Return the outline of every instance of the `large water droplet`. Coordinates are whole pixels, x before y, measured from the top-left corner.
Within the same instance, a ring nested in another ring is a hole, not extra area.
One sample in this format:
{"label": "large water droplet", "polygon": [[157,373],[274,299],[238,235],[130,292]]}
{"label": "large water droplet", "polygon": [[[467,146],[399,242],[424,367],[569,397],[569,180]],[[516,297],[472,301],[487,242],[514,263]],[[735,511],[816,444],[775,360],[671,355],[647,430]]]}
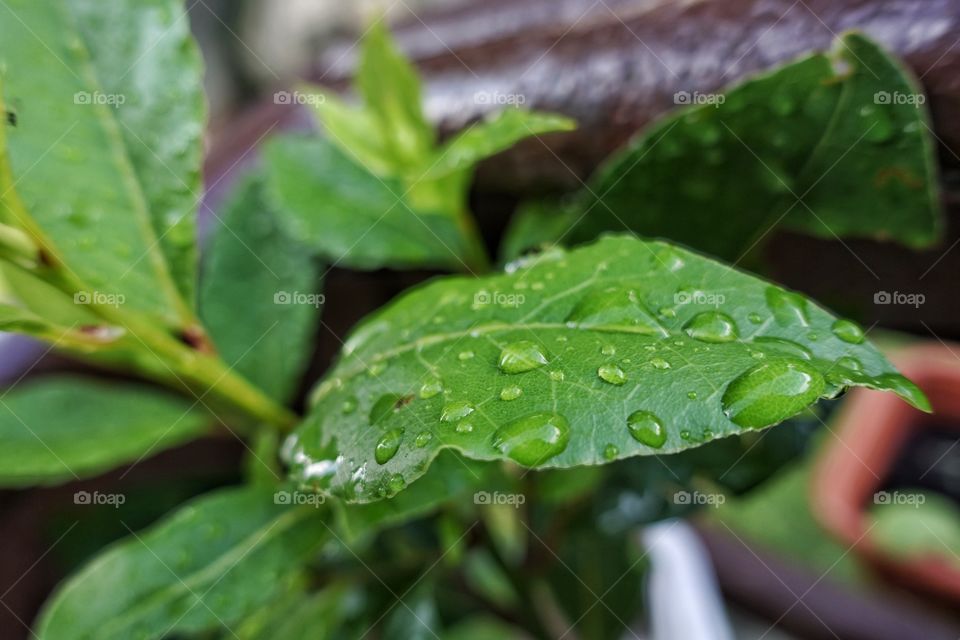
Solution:
{"label": "large water droplet", "polygon": [[721,400],[724,412],[731,421],[740,426],[748,428],[760,428],[775,424],[796,414],[816,400],[824,391],[826,384],[822,375],[809,363],[794,359],[777,359],[758,364],[735,379],[728,386]]}
{"label": "large water droplet", "polygon": [[474,412],[475,408],[469,401],[455,401],[449,403],[443,407],[440,418],[441,422],[448,423],[456,422],[469,415]]}
{"label": "large water droplet", "polygon": [[684,325],[684,332],[691,337],[702,342],[715,343],[722,343],[736,341],[739,337],[736,324],[730,316],[722,312],[716,311],[705,311],[697,314]]}
{"label": "large water droplet", "polygon": [[434,397],[443,391],[442,381],[437,378],[430,378],[423,382],[420,388],[419,392],[420,398],[427,399]]}
{"label": "large water droplet", "polygon": [[600,366],[597,372],[598,376],[605,382],[616,385],[621,385],[625,383],[627,379],[625,372],[617,365],[612,363],[608,363]]}
{"label": "large water droplet", "polygon": [[804,326],[809,324],[806,299],[799,294],[782,289],[778,287],[771,286],[766,289],[765,295],[767,304],[772,312],[778,324],[790,326],[798,323]]}
{"label": "large water droplet", "polygon": [[653,315],[640,301],[635,290],[621,287],[610,287],[599,291],[593,292],[582,298],[567,317],[565,321],[573,326],[615,328],[636,333],[666,336],[667,332],[658,322]]}
{"label": "large water droplet", "polygon": [[499,356],[498,365],[501,371],[508,374],[516,374],[526,372],[540,367],[548,363],[548,359],[539,345],[531,341],[519,341],[504,345]]}
{"label": "large water droplet", "polygon": [[654,414],[648,411],[640,410],[631,414],[627,419],[627,424],[630,435],[639,442],[647,446],[658,449],[662,447],[665,443],[667,438],[667,433],[660,419]]}
{"label": "large water droplet", "polygon": [[377,463],[381,465],[385,464],[395,456],[399,448],[403,438],[403,429],[393,429],[382,436],[377,443],[375,449],[375,459]]}
{"label": "large water droplet", "polygon": [[853,344],[859,344],[863,342],[865,338],[863,330],[855,323],[849,320],[843,319],[838,319],[833,324],[831,328],[835,336],[845,342]]}
{"label": "large water droplet", "polygon": [[570,426],[564,417],[554,413],[535,413],[511,422],[497,430],[493,439],[493,446],[499,451],[523,466],[537,466],[563,452],[568,444],[570,435]]}

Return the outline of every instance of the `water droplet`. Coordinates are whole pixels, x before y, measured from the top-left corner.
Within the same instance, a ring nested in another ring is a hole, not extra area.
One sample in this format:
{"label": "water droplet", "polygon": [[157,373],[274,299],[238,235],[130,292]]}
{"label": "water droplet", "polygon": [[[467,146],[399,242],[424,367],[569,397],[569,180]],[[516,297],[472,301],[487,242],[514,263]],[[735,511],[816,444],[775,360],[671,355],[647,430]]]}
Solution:
{"label": "water droplet", "polygon": [[667,433],[660,419],[654,414],[648,411],[640,410],[631,414],[627,419],[627,424],[630,435],[639,442],[647,446],[658,449],[662,447],[666,441],[667,437]]}
{"label": "water droplet", "polygon": [[852,356],[843,356],[837,360],[837,365],[844,367],[853,371],[862,371],[863,367],[862,363],[856,358]]}
{"label": "water droplet", "polygon": [[455,431],[462,434],[471,433],[474,429],[474,425],[471,419],[464,419],[456,424]]}
{"label": "water droplet", "polygon": [[474,412],[475,408],[472,403],[465,401],[455,401],[444,406],[441,413],[440,421],[446,423],[456,422],[464,418]]}
{"label": "water droplet", "polygon": [[375,449],[375,459],[377,463],[381,465],[385,464],[394,457],[399,449],[403,436],[403,429],[393,429],[382,436],[377,443]]}
{"label": "water droplet", "polygon": [[802,345],[793,341],[781,338],[769,336],[757,336],[751,341],[756,345],[762,348],[766,351],[773,350],[796,357],[808,360],[812,358],[812,352]]}
{"label": "water droplet", "polygon": [[592,292],[579,301],[566,319],[567,323],[575,327],[593,327],[616,328],[635,333],[666,336],[667,332],[661,327],[656,319],[643,305],[639,300],[635,290],[621,287],[609,287],[600,291]]}
{"label": "water droplet", "polygon": [[472,359],[475,355],[473,351],[469,350],[465,350],[458,354],[458,359],[461,361],[466,361]]}
{"label": "water droplet", "polygon": [[658,357],[650,360],[652,366],[657,369],[663,370],[671,368],[670,362]]}
{"label": "water droplet", "polygon": [[383,362],[375,362],[368,367],[368,372],[372,377],[376,377],[382,374],[386,369],[387,365]]}
{"label": "water droplet", "polygon": [[419,393],[420,398],[427,399],[434,397],[443,391],[442,381],[437,378],[431,378],[425,381],[424,381],[420,388]]}
{"label": "water droplet", "polygon": [[501,391],[499,396],[501,400],[508,401],[514,400],[521,396],[523,390],[518,386],[513,385],[504,387]]}
{"label": "water droplet", "polygon": [[860,327],[855,323],[849,320],[841,319],[837,319],[833,324],[831,328],[834,335],[842,341],[853,344],[859,344],[863,342],[865,338],[864,333]]}
{"label": "water droplet", "polygon": [[687,395],[688,399],[692,400],[696,400],[698,396],[698,395],[695,391],[691,391],[687,393]]}
{"label": "water droplet", "polygon": [[563,452],[568,444],[570,435],[570,427],[566,419],[556,413],[535,413],[511,422],[497,430],[493,439],[493,446],[499,451],[523,466],[537,466]]}
{"label": "water droplet", "polygon": [[759,364],[740,375],[729,384],[721,400],[725,415],[737,425],[748,428],[760,428],[775,424],[796,414],[816,400],[824,391],[826,383],[820,373],[809,363],[794,359],[776,359]]}
{"label": "water droplet", "polygon": [[679,431],[679,437],[685,441],[690,441],[693,439],[690,431],[686,429]]}
{"label": "water droplet", "polygon": [[612,345],[603,345],[600,350],[601,354],[608,356],[613,356],[616,352],[616,348]]}
{"label": "water droplet", "polygon": [[765,295],[767,304],[772,312],[777,323],[781,325],[790,325],[798,323],[804,326],[809,326],[806,299],[800,295],[777,287],[771,286],[766,289]]}
{"label": "water droplet", "polygon": [[697,340],[709,343],[722,343],[734,341],[739,338],[737,327],[733,319],[726,314],[718,311],[699,312],[684,325],[684,333]]}
{"label": "water droplet", "polygon": [[402,475],[398,473],[395,473],[390,475],[387,481],[387,487],[391,493],[395,494],[402,490],[406,485],[406,484]]}
{"label": "water droplet", "polygon": [[748,320],[753,324],[760,324],[763,322],[763,318],[760,314],[755,312],[751,312],[748,316]]}
{"label": "water droplet", "polygon": [[806,338],[810,341],[815,342],[820,339],[819,338],[819,333],[814,331],[811,331],[806,334]]}
{"label": "water droplet", "polygon": [[604,460],[611,461],[615,459],[619,453],[619,449],[616,445],[612,444],[607,444],[604,449],[603,454]]}
{"label": "water droplet", "polygon": [[895,129],[892,122],[883,109],[879,108],[875,105],[865,105],[860,110],[860,114],[865,120],[864,124],[866,128],[863,135],[863,139],[873,142],[884,142],[888,140],[893,136]]}
{"label": "water droplet", "polygon": [[428,431],[421,431],[416,437],[414,443],[416,447],[421,448],[425,447],[432,441],[433,437],[432,432]]}
{"label": "water droplet", "polygon": [[598,368],[597,375],[605,382],[616,385],[621,385],[625,383],[627,379],[625,372],[616,364],[609,363],[603,365]]}
{"label": "water droplet", "polygon": [[520,341],[504,345],[499,356],[498,365],[501,371],[508,374],[516,374],[526,372],[540,367],[548,363],[547,358],[539,345],[531,341]]}
{"label": "water droplet", "polygon": [[341,413],[344,415],[350,415],[356,410],[357,406],[357,399],[351,397],[344,400],[341,406]]}
{"label": "water droplet", "polygon": [[557,382],[563,381],[565,378],[565,374],[560,370],[554,370],[549,373],[550,380]]}

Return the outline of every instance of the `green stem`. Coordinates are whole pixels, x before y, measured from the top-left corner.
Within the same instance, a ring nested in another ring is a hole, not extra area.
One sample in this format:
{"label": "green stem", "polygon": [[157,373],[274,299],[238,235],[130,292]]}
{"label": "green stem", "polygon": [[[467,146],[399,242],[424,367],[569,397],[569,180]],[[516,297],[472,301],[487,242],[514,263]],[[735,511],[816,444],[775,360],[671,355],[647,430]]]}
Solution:
{"label": "green stem", "polygon": [[476,224],[475,219],[469,212],[464,211],[458,217],[458,225],[466,246],[467,252],[465,259],[467,271],[475,275],[482,275],[491,271],[491,264],[483,241]]}

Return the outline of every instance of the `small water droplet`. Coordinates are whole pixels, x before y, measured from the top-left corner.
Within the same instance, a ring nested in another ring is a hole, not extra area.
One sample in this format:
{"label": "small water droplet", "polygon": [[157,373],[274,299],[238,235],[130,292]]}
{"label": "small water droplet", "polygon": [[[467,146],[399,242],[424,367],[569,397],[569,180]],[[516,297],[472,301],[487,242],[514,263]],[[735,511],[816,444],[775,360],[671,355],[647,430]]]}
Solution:
{"label": "small water droplet", "polygon": [[552,381],[559,382],[565,380],[565,374],[560,370],[554,370],[549,372],[549,376]]}
{"label": "small water droplet", "polygon": [[679,434],[680,438],[686,441],[691,441],[692,439],[692,435],[690,431],[686,429],[679,431]]}
{"label": "small water droplet", "polygon": [[563,452],[568,444],[570,435],[570,427],[566,419],[556,413],[535,413],[511,422],[497,430],[493,439],[493,447],[523,466],[537,466]]}
{"label": "small water droplet", "polygon": [[748,320],[753,324],[760,324],[763,322],[763,318],[760,314],[755,312],[748,313]]}
{"label": "small water droplet", "polygon": [[403,429],[393,429],[382,436],[377,443],[375,449],[375,459],[377,463],[381,465],[385,464],[394,457],[399,449],[403,436]]}
{"label": "small water droplet", "polygon": [[832,325],[831,330],[836,337],[845,342],[853,344],[859,344],[863,342],[865,338],[863,330],[855,323],[849,320],[843,319],[838,319]]}
{"label": "small water droplet", "polygon": [[351,397],[344,400],[341,406],[341,413],[344,415],[350,415],[356,410],[357,406],[357,399]]}
{"label": "small water droplet", "polygon": [[440,422],[449,423],[456,422],[464,418],[474,412],[475,408],[472,403],[465,401],[456,401],[449,403],[443,407],[440,418]]}
{"label": "small water droplet", "polygon": [[627,424],[630,435],[639,442],[647,446],[658,449],[662,447],[666,441],[667,437],[667,433],[660,419],[654,414],[648,411],[640,410],[631,414],[627,419]]}
{"label": "small water droplet", "polygon": [[862,371],[863,367],[862,363],[856,358],[852,356],[843,356],[837,360],[837,365],[844,367],[853,371]]}
{"label": "small water droplet", "polygon": [[687,395],[688,399],[692,400],[696,400],[698,398],[698,394],[694,391],[691,391],[687,393]]}
{"label": "small water droplet", "polygon": [[730,383],[724,393],[721,402],[725,415],[737,425],[748,428],[760,428],[775,424],[796,414],[816,400],[824,391],[826,383],[822,375],[811,365],[805,361],[787,358],[772,360],[756,365],[739,376]]}
{"label": "small water droplet", "polygon": [[596,374],[605,382],[616,385],[621,385],[625,383],[627,379],[625,372],[617,365],[612,363],[608,363],[599,367]]}
{"label": "small water droplet", "polygon": [[697,340],[709,343],[722,343],[734,341],[739,338],[736,322],[727,314],[717,311],[705,311],[697,314],[684,325],[684,333]]}
{"label": "small water droplet", "polygon": [[652,366],[657,369],[663,370],[671,368],[670,362],[658,357],[650,360]]}
{"label": "small water droplet", "polygon": [[456,424],[455,431],[462,434],[471,433],[474,429],[474,425],[471,419],[464,419]]}
{"label": "small water droplet", "polygon": [[420,398],[427,399],[434,397],[443,391],[443,386],[441,380],[437,378],[430,378],[423,382],[420,388],[419,393]]}
{"label": "small water droplet", "polygon": [[812,358],[812,352],[802,345],[793,341],[781,338],[770,336],[757,336],[751,341],[756,345],[762,348],[766,351],[773,350],[789,355],[808,360]]}
{"label": "small water droplet", "polygon": [[461,351],[458,355],[458,359],[461,361],[466,361],[472,359],[475,355],[473,351],[469,350],[464,350],[466,351]]}
{"label": "small water droplet", "polygon": [[416,437],[414,443],[416,447],[421,448],[425,447],[432,441],[433,437],[432,432],[428,431],[421,431]]}
{"label": "small water droplet", "polygon": [[612,444],[607,444],[604,449],[603,454],[604,460],[611,461],[615,459],[619,453],[619,449],[616,445]]}
{"label": "small water droplet", "polygon": [[375,362],[368,367],[368,372],[372,377],[376,377],[382,374],[386,370],[387,364],[384,362]]}
{"label": "small water droplet", "polygon": [[508,374],[516,374],[526,372],[541,367],[549,362],[538,343],[524,340],[508,344],[503,347],[499,356],[498,365],[501,371]]}
{"label": "small water droplet", "polygon": [[804,326],[809,326],[806,299],[800,295],[777,287],[771,286],[766,289],[765,294],[766,302],[778,324],[788,326],[798,323]]}
{"label": "small water droplet", "polygon": [[612,345],[603,345],[600,350],[601,354],[608,356],[613,356],[616,352],[616,348]]}
{"label": "small water droplet", "polygon": [[508,401],[514,400],[522,395],[522,389],[518,386],[512,385],[503,388],[500,393],[499,396],[501,400]]}
{"label": "small water droplet", "polygon": [[392,494],[395,494],[405,488],[406,484],[402,475],[398,473],[395,473],[390,475],[387,481],[387,487]]}

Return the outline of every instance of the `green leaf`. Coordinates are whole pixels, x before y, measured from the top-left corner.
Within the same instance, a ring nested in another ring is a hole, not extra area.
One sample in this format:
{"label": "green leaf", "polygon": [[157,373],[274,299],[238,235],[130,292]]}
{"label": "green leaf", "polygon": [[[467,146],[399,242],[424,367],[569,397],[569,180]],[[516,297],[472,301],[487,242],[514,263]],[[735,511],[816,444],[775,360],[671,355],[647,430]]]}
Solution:
{"label": "green leaf", "polygon": [[243,181],[224,208],[206,253],[200,297],[201,316],[223,360],[277,401],[288,401],[295,390],[311,355],[311,345],[319,319],[324,297],[318,291],[321,276],[320,267],[307,248],[280,228],[276,214],[264,200],[263,181],[258,177],[250,177]]}
{"label": "green leaf", "polygon": [[523,640],[530,637],[524,630],[492,617],[480,614],[468,618],[445,630],[441,636],[446,640],[488,640],[492,638],[499,638],[515,640]]}
{"label": "green leaf", "polygon": [[575,204],[550,201],[531,200],[520,204],[517,211],[511,218],[500,245],[500,257],[505,263],[519,258],[531,250],[547,248],[554,244],[563,244],[567,231],[572,228],[583,214],[577,208]]}
{"label": "green leaf", "polygon": [[288,227],[289,234],[307,243],[333,264],[365,269],[385,267],[423,267],[462,268],[459,257],[466,252],[455,219],[444,213],[418,211],[411,208],[406,199],[404,186],[397,179],[380,179],[356,164],[334,145],[323,139],[279,137],[267,144],[265,151],[267,163],[267,198],[271,206],[277,209],[281,223]]}
{"label": "green leaf", "polygon": [[552,132],[573,130],[576,126],[575,121],[557,114],[545,113],[510,108],[497,113],[488,120],[471,126],[458,134],[437,150],[424,178],[434,179],[457,172],[471,169],[480,161],[504,151],[525,138]]}
{"label": "green leaf", "polygon": [[[874,96],[922,96],[906,70],[861,35],[845,35],[835,56],[814,54],[772,72],[755,77],[721,95],[684,94],[683,98],[708,102],[669,114],[604,163],[577,196],[577,205],[551,222],[555,240],[565,233],[564,242],[573,244],[590,240],[605,231],[631,230],[641,235],[665,237],[722,258],[736,260],[767,236],[770,229],[781,221],[826,236],[849,235],[899,239],[912,246],[927,246],[939,236],[940,218],[928,117],[924,109],[902,104],[875,104]],[[538,228],[535,243],[545,240]]]}
{"label": "green leaf", "polygon": [[198,498],[150,528],[112,546],[60,587],[41,614],[37,634],[43,640],[137,637],[156,638],[198,633],[231,625],[269,601],[276,588],[283,586],[276,577],[297,567],[328,535],[320,510],[304,507],[291,508],[275,504],[273,494],[262,489],[230,488]]}
{"label": "green leaf", "polygon": [[13,0],[0,7],[0,64],[4,69],[5,108],[16,114],[16,126],[6,126],[7,147],[15,185],[29,213],[52,243],[56,253],[85,284],[99,291],[123,295],[129,309],[148,313],[174,324],[189,318],[191,309],[180,293],[190,294],[193,277],[193,216],[198,188],[203,112],[198,58],[181,3],[174,0],[123,1],[120,7],[87,0],[77,2]]}
{"label": "green leaf", "polygon": [[108,383],[73,377],[43,377],[22,383],[0,395],[0,431],[4,445],[0,450],[0,485],[21,486],[39,483],[55,483],[92,475],[163,450],[197,436],[210,424],[210,418],[186,400],[154,388],[125,383]]}
{"label": "green leaf", "polygon": [[334,94],[315,87],[304,87],[301,91],[309,97],[308,102],[314,109],[331,142],[338,145],[346,155],[378,176],[388,176],[396,173],[401,169],[393,164],[382,136],[370,134],[378,129],[374,116],[366,109],[347,104]]}
{"label": "green leaf", "polygon": [[[363,632],[361,628],[350,629],[348,623],[350,618],[356,617],[366,600],[361,589],[345,582],[326,585],[321,591],[314,593],[283,594],[237,628],[235,634],[244,640],[301,640],[308,629],[311,636],[318,638],[350,638]],[[223,638],[234,637],[228,631]]]}
{"label": "green leaf", "polygon": [[[443,278],[407,293],[364,321],[347,340],[340,360],[312,394],[310,415],[298,430],[292,472],[295,478],[358,502],[380,498],[383,482],[397,489],[417,478],[441,449],[452,448],[471,458],[485,460],[511,459],[525,467],[569,467],[635,456],[678,452],[721,437],[782,422],[822,397],[834,397],[847,385],[893,390],[915,405],[929,408],[921,392],[894,369],[851,322],[837,319],[801,296],[701,256],[663,243],[613,236],[568,253],[558,249],[508,267],[506,274],[477,279]],[[324,465],[327,475],[310,477],[306,470]]]}
{"label": "green leaf", "polygon": [[357,87],[364,100],[366,108],[377,127],[376,131],[370,131],[369,135],[379,136],[391,155],[393,167],[400,169],[412,164],[422,164],[423,159],[427,157],[434,144],[434,134],[422,111],[420,80],[414,67],[397,49],[382,19],[371,26],[364,38],[356,81]]}

